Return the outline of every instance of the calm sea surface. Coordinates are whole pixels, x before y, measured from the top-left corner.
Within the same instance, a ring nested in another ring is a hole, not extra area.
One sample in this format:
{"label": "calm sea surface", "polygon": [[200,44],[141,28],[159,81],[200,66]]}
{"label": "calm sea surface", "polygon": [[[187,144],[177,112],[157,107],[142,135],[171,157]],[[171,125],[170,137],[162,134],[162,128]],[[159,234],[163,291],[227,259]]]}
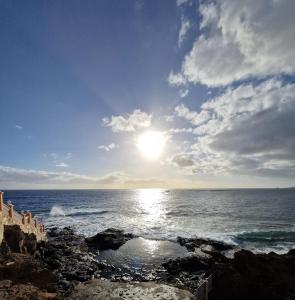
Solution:
{"label": "calm sea surface", "polygon": [[11,200],[18,211],[29,209],[42,220],[48,226],[75,226],[79,232],[89,236],[109,227],[120,228],[149,239],[170,240],[175,240],[177,236],[195,237],[193,236],[208,237],[231,242],[260,251],[269,251],[284,252],[291,248],[295,248],[295,189],[224,190],[178,190],[141,189],[137,190],[59,190],[5,191],[5,200]]}

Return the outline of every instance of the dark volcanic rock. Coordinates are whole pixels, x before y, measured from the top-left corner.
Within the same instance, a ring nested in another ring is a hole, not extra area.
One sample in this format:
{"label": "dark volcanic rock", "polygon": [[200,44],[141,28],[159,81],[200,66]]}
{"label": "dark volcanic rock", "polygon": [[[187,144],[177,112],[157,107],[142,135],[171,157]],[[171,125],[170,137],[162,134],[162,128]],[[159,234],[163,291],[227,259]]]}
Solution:
{"label": "dark volcanic rock", "polygon": [[37,249],[38,248],[36,235],[32,233],[31,234],[27,234],[25,233],[24,241],[23,242],[23,246],[24,252],[28,253],[32,255],[34,255],[36,253]]}
{"label": "dark volcanic rock", "polygon": [[56,294],[57,290],[56,278],[51,271],[47,269],[45,265],[40,261],[35,259],[29,255],[16,253],[12,253],[9,257],[4,257],[0,259],[0,299],[10,300],[23,299],[34,299],[38,300],[49,299],[59,299]]}
{"label": "dark volcanic rock", "polygon": [[135,237],[133,234],[125,234],[123,230],[113,229],[115,228],[110,228],[106,230],[96,234],[95,236],[87,238],[85,240],[88,245],[89,246],[95,248],[99,250],[105,250],[110,249],[115,250],[117,249],[124,244],[129,240]]}
{"label": "dark volcanic rock", "polygon": [[203,254],[191,252],[187,255],[183,257],[179,257],[175,259],[171,259],[164,263],[163,262],[163,266],[167,269],[170,274],[176,275],[180,273],[181,272],[188,272],[203,271],[207,271],[211,266],[214,262],[214,261],[213,257],[207,254],[203,253]]}
{"label": "dark volcanic rock", "polygon": [[208,239],[192,238],[184,238],[178,237],[177,241],[183,246],[184,246],[190,251],[191,251],[188,255],[167,261],[163,265],[168,271],[169,273],[174,275],[178,274],[182,272],[208,271],[213,265],[217,263],[226,262],[228,259],[225,257],[224,252],[234,249],[234,246],[226,244],[221,242]]}
{"label": "dark volcanic rock", "polygon": [[98,269],[99,263],[94,259],[95,255],[88,251],[88,247],[84,240],[84,236],[76,234],[72,227],[67,227],[62,229],[54,228],[47,231],[48,240],[44,246],[43,252],[44,254],[44,260],[48,265],[48,266],[58,278],[59,291],[63,294],[67,294],[74,286],[78,282],[82,282],[99,277]]}
{"label": "dark volcanic rock", "polygon": [[264,254],[254,254],[249,251],[243,250],[236,253],[234,259],[225,264],[217,265],[213,270],[214,274],[213,289],[210,295],[210,299],[215,300],[227,299],[228,300],[244,300],[248,299],[257,300],[261,300],[265,299],[272,300],[280,300],[295,299],[295,250],[291,250],[288,254],[280,255],[274,253]]}
{"label": "dark volcanic rock", "polygon": [[4,238],[11,251],[17,253],[21,253],[23,250],[23,245],[25,237],[25,235],[21,229],[19,225],[4,225]]}
{"label": "dark volcanic rock", "polygon": [[210,246],[212,250],[210,251],[213,252],[219,252],[223,251],[232,250],[236,247],[235,246],[222,242],[209,239],[195,238],[188,238],[178,237],[177,240],[179,244],[186,247],[189,251],[194,251],[196,247],[197,248],[201,248],[205,246]]}

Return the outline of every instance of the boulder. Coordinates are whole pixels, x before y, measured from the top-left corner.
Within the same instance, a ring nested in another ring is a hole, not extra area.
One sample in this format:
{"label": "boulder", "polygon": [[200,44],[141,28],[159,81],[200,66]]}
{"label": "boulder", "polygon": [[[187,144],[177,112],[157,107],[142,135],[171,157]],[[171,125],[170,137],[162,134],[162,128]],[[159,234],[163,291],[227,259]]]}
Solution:
{"label": "boulder", "polygon": [[23,251],[23,245],[25,237],[25,235],[21,229],[19,225],[4,225],[4,238],[7,243],[8,247],[10,248],[11,252],[20,253]]}
{"label": "boulder", "polygon": [[36,253],[37,247],[37,240],[36,235],[32,233],[28,234],[25,233],[24,236],[23,246],[24,252],[29,254],[34,255]]}
{"label": "boulder", "polygon": [[74,300],[82,300],[86,299],[97,300],[117,300],[121,299],[128,300],[144,299],[157,300],[167,299],[190,300],[194,299],[194,296],[188,291],[180,289],[170,286],[162,284],[157,284],[152,282],[136,283],[132,283],[114,282],[102,280],[93,280],[82,284],[77,285],[69,297],[69,299]]}
{"label": "boulder", "polygon": [[168,260],[167,262],[163,263],[163,266],[167,269],[170,274],[176,275],[180,273],[181,272],[188,272],[205,271],[209,269],[214,262],[213,258],[210,255],[202,253],[195,252],[191,252],[186,255],[186,256]]}
{"label": "boulder", "polygon": [[98,233],[94,236],[88,238],[84,238],[89,247],[94,248],[98,250],[105,250],[110,249],[115,250],[117,249],[124,244],[129,240],[135,237],[133,234],[127,234],[122,230],[111,228],[110,228],[106,230]]}

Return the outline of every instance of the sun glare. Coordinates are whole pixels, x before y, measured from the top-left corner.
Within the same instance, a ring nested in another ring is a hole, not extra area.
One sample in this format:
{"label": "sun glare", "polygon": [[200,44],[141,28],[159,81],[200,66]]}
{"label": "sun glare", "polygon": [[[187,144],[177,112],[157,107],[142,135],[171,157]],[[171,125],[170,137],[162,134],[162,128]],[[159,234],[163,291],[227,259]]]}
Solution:
{"label": "sun glare", "polygon": [[138,137],[137,144],[136,144],[139,150],[144,157],[148,159],[153,160],[157,159],[162,153],[163,152],[166,141],[166,137],[165,136],[162,132],[158,131],[147,131],[142,134]]}

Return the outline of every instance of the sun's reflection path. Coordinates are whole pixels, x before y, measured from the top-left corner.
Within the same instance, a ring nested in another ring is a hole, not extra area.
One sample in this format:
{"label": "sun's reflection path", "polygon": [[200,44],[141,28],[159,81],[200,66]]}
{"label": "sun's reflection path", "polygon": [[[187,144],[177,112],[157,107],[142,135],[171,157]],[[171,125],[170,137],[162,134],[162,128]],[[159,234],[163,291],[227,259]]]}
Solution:
{"label": "sun's reflection path", "polygon": [[138,207],[139,211],[143,214],[145,221],[151,223],[155,223],[161,220],[162,221],[165,216],[165,195],[164,190],[158,189],[139,189],[141,190],[137,190],[137,195]]}

